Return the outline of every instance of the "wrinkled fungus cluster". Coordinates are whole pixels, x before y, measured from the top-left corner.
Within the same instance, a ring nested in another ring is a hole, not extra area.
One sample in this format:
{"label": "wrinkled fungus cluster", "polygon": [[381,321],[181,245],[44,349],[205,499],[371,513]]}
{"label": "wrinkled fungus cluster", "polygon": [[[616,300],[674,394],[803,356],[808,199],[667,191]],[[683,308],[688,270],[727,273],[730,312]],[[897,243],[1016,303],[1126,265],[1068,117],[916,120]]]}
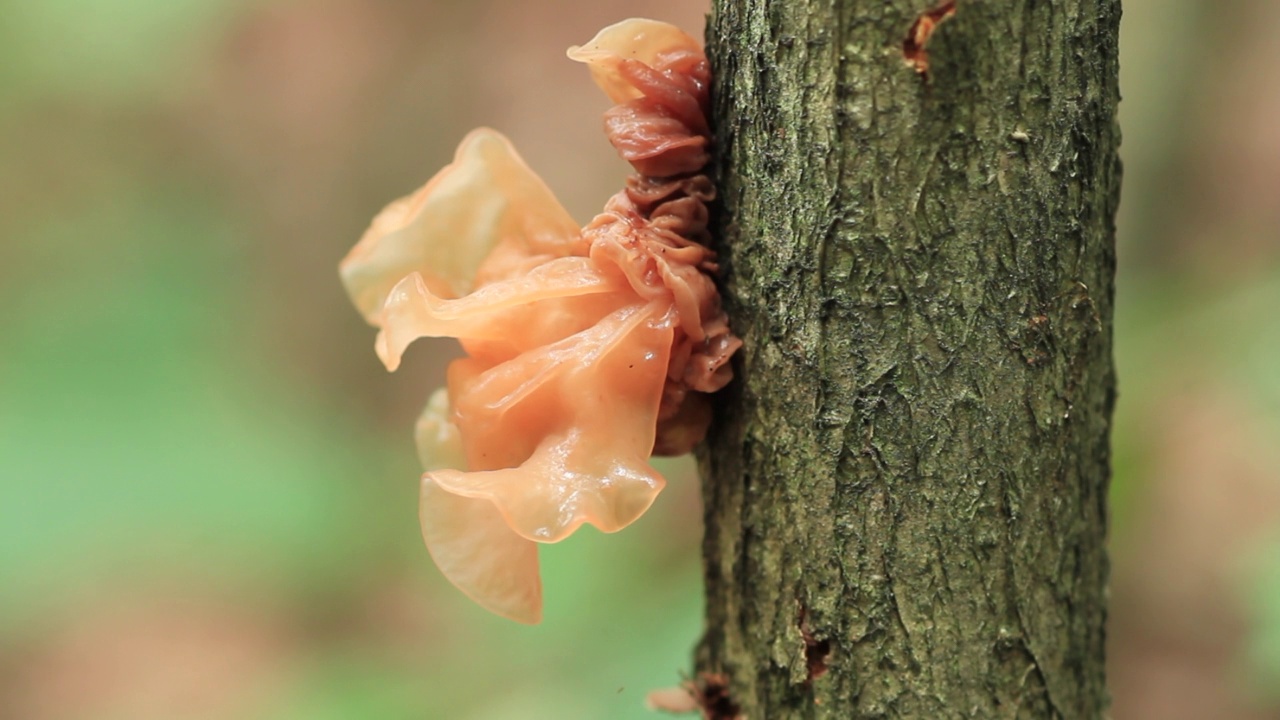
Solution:
{"label": "wrinkled fungus cluster", "polygon": [[538,622],[542,613],[536,544],[559,541],[587,522],[608,533],[624,528],[646,511],[665,482],[647,458],[685,453],[703,438],[710,416],[708,397],[732,378],[728,360],[741,342],[730,333],[714,283],[715,256],[707,247],[707,207],[716,190],[704,173],[711,142],[707,123],[709,67],[698,41],[669,24],[633,18],[605,29],[586,45],[569,49],[568,57],[587,64],[594,80],[617,105],[605,114],[606,135],[637,172],[586,227],[580,228],[501,134],[489,129],[474,130],[459,145],[454,161],[415,193],[385,208],[341,265],[341,276],[356,306],[379,331],[375,350],[388,369],[395,370],[407,346],[419,337],[458,337],[467,354],[448,368],[447,387],[434,393],[416,427],[417,447],[427,472],[422,478],[420,516],[425,543],[442,572],[472,599],[495,613],[523,622]]}

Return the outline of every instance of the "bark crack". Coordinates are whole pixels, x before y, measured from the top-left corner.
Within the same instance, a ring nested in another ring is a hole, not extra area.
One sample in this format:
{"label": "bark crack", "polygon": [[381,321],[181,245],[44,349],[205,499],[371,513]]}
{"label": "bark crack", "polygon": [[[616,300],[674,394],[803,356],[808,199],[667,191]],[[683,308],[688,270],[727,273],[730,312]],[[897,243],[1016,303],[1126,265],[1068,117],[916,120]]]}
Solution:
{"label": "bark crack", "polygon": [[[702,459],[707,527],[707,633],[699,653],[699,671],[724,674],[737,710],[754,720],[893,720],[941,717],[1098,718],[1106,715],[1104,678],[1106,434],[1114,390],[1110,362],[1114,251],[1117,0],[989,0],[967,3],[942,40],[932,35],[959,3],[920,10],[929,0],[715,0],[710,32],[721,204],[715,213],[727,308],[745,343],[737,364],[741,380],[722,399]],[[903,63],[913,45],[942,82],[925,82]]]}

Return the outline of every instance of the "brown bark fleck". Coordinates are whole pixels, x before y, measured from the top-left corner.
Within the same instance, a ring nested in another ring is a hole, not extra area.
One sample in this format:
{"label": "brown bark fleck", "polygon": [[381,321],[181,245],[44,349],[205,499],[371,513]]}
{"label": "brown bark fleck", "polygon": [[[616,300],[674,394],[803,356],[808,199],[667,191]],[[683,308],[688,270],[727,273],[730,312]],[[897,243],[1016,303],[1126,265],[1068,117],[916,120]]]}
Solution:
{"label": "brown bark fleck", "polygon": [[948,0],[920,14],[912,24],[903,43],[903,55],[905,60],[915,68],[916,72],[927,76],[929,68],[927,45],[930,37],[938,25],[954,15],[956,11],[956,4],[954,0]]}

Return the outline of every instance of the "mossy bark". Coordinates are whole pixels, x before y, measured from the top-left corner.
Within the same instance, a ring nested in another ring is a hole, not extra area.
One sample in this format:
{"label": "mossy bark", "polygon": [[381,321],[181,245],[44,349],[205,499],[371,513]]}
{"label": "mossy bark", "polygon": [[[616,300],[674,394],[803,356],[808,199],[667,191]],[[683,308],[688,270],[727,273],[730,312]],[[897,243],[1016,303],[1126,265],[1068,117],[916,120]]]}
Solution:
{"label": "mossy bark", "polygon": [[1104,646],[1109,425],[1115,393],[1112,353],[1114,223],[1120,177],[1116,120],[1118,0],[963,0],[928,40],[929,72],[924,76],[905,61],[903,41],[926,6],[903,0],[716,0],[708,32],[714,72],[724,292],[734,329],[746,342],[702,457],[706,507],[707,632],[697,654],[703,684],[728,684],[714,717],[735,708],[752,720],[800,718],[1096,718],[1105,713]]}

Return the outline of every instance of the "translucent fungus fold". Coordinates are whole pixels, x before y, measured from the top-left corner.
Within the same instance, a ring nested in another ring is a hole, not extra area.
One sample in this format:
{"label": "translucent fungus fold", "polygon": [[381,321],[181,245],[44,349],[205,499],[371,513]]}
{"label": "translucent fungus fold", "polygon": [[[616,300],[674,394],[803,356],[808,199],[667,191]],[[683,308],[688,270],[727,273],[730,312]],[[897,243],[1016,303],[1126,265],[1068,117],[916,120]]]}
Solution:
{"label": "translucent fungus fold", "polygon": [[489,128],[473,131],[462,141],[452,162],[417,192],[385,208],[339,267],[353,303],[379,332],[375,348],[384,364],[393,371],[411,342],[421,337],[457,337],[467,354],[449,366],[446,387],[433,394],[416,427],[416,443],[426,472],[421,481],[420,517],[425,544],[442,572],[468,596],[491,611],[522,622],[539,622],[542,610],[536,543],[559,541],[585,523],[611,533],[632,523],[649,508],[666,481],[648,462],[652,454],[682,454],[701,441],[710,418],[709,396],[732,378],[728,360],[740,344],[730,331],[714,284],[715,256],[708,248],[707,209],[716,191],[703,172],[711,145],[707,122],[709,70],[699,43],[673,26],[649,20],[627,20],[605,29],[586,45],[569,49],[569,57],[587,64],[596,83],[618,104],[605,115],[606,136],[637,172],[592,221],[580,229],[503,136]]}

